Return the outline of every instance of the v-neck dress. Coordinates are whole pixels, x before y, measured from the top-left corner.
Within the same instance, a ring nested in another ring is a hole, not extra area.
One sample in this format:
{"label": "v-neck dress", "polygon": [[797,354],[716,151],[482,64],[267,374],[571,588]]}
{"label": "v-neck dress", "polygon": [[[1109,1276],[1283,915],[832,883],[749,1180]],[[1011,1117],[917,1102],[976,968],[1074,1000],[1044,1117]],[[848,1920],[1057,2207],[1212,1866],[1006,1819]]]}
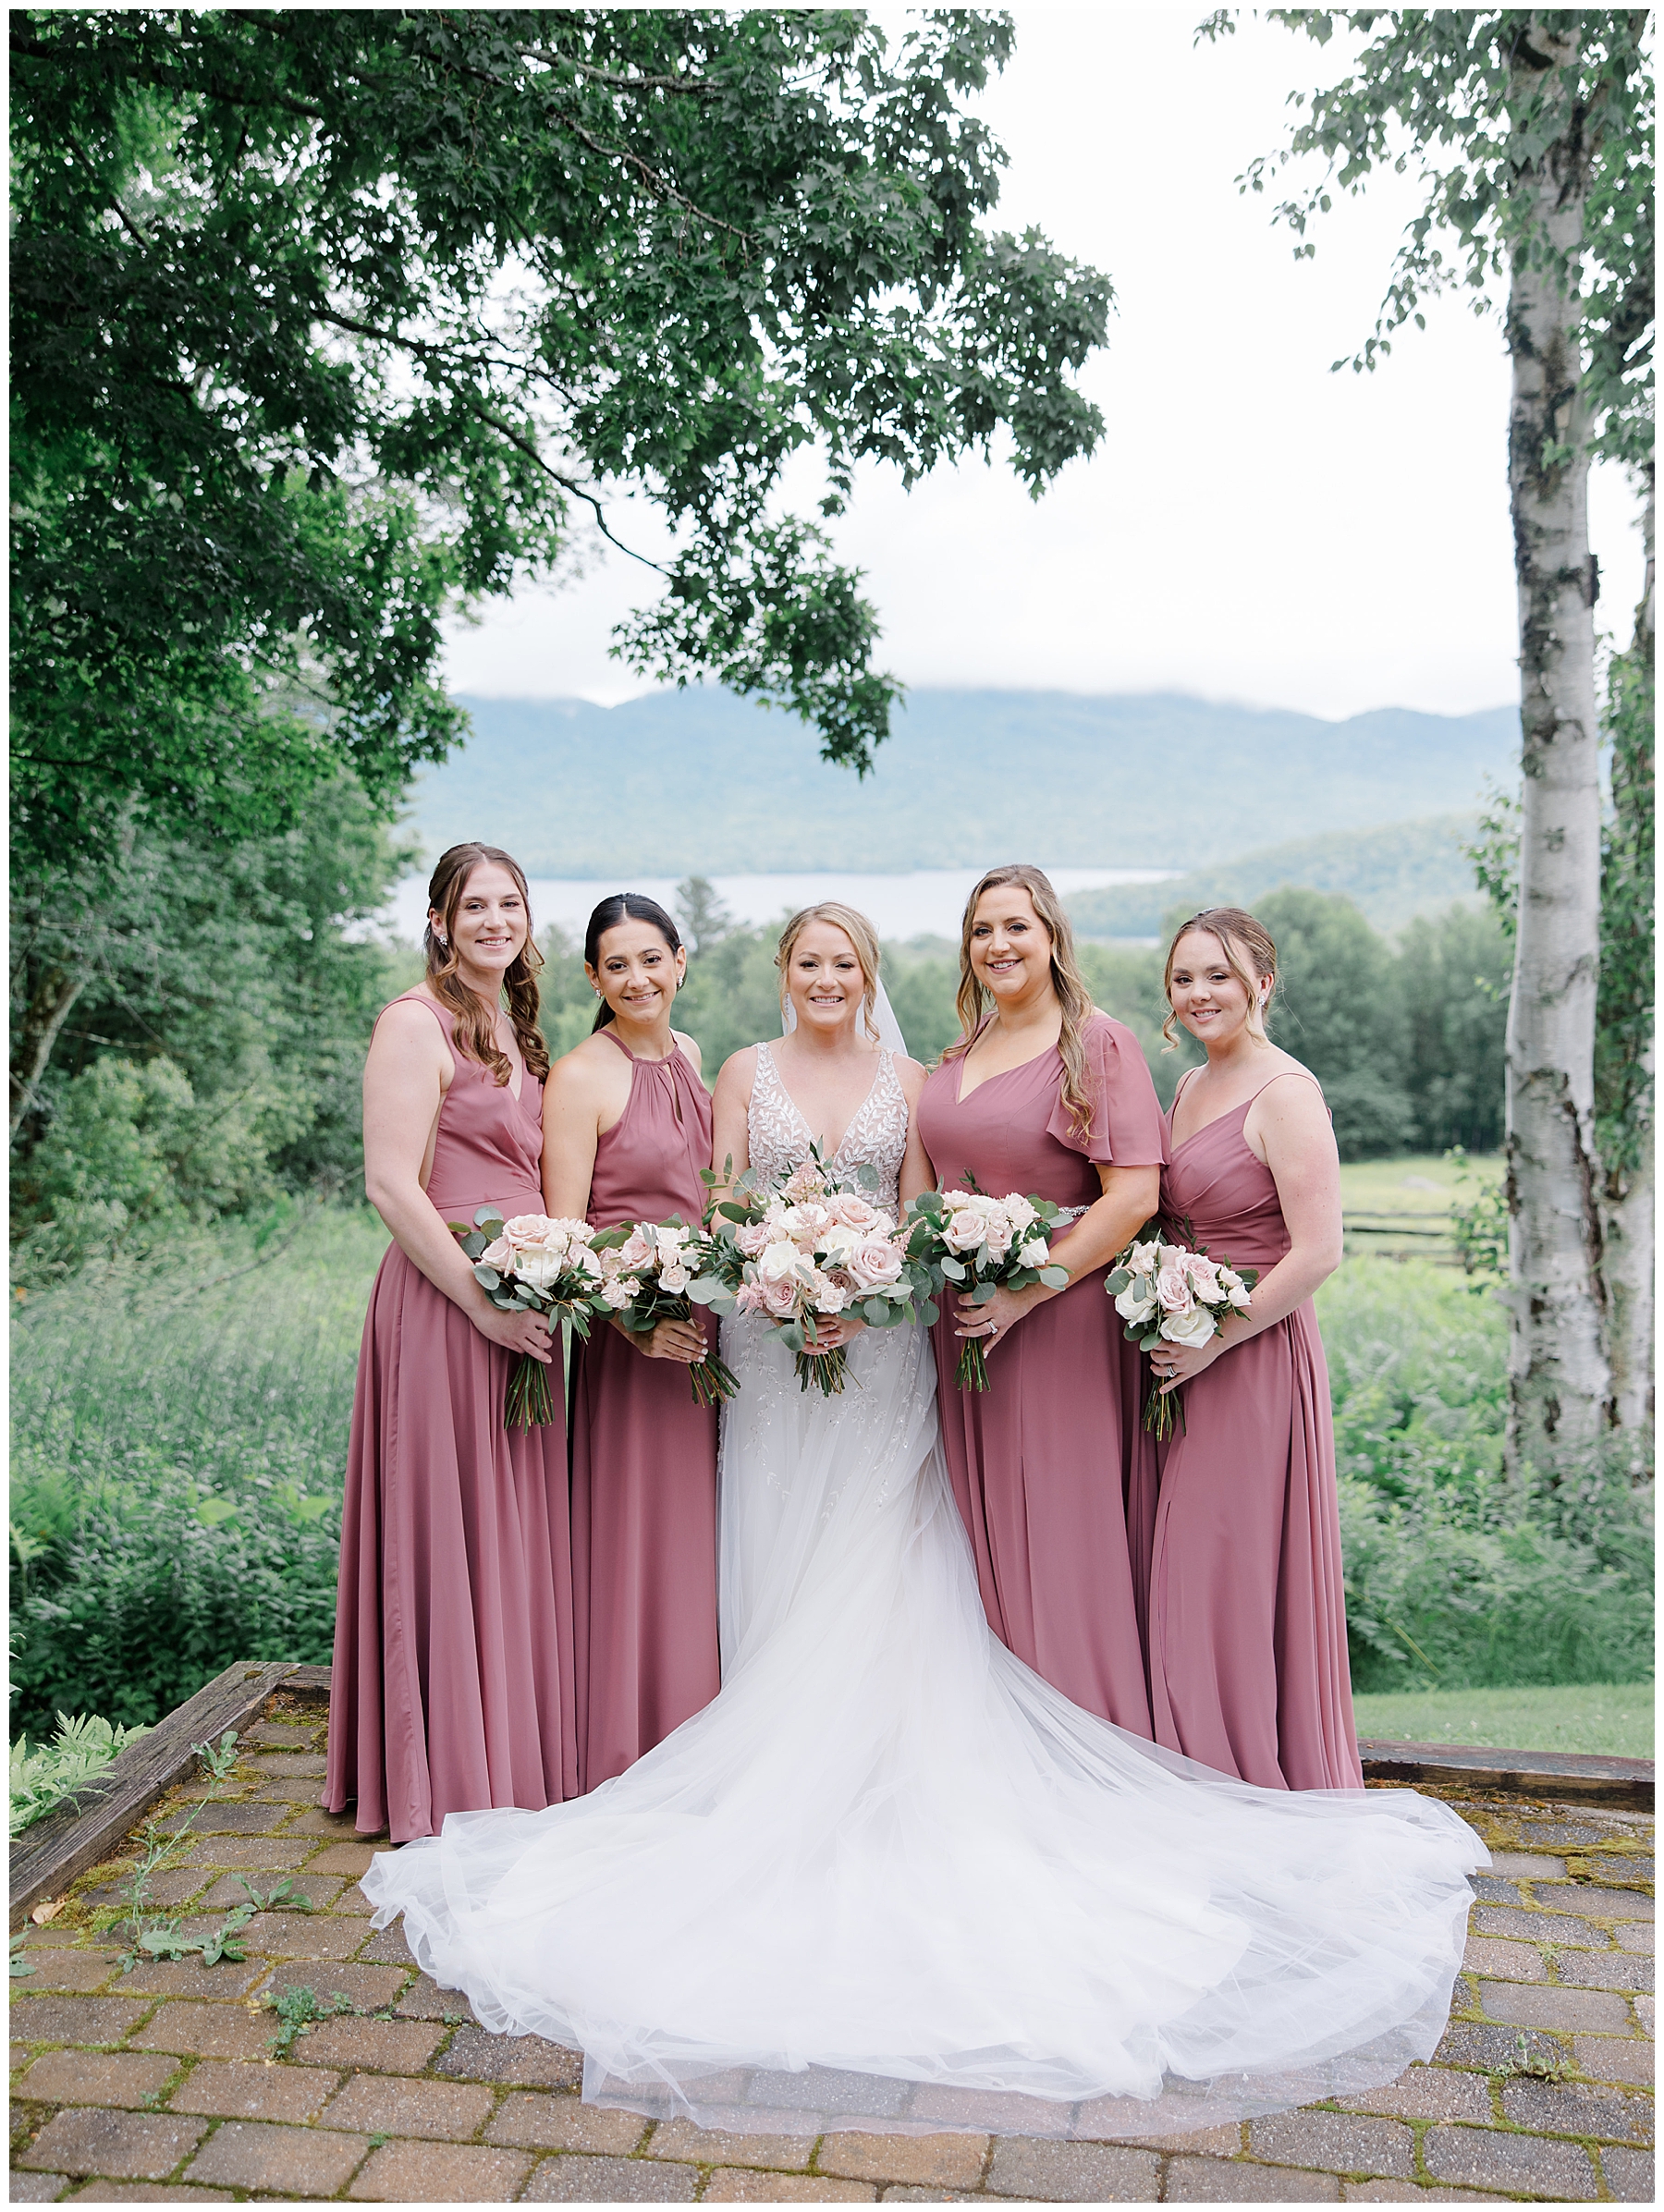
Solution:
{"label": "v-neck dress", "polygon": [[[574,1342],[571,1379],[571,1500],[578,1743],[581,1787],[586,1792],[624,1769],[715,1697],[720,1686],[716,1576],[717,1414],[694,1401],[684,1364],[648,1358],[613,1327],[597,1321],[587,1342]],[[641,1221],[701,1220],[706,1193],[699,1177],[712,1160],[712,1107],[708,1093],[679,1046],[658,1062],[637,1058],[609,1027],[602,1031],[633,1064],[625,1112],[598,1140],[587,1216],[597,1228]]]}
{"label": "v-neck dress", "polygon": [[[1224,1353],[1184,1388],[1184,1425],[1164,1447],[1151,1575],[1150,1670],[1156,1741],[1221,1772],[1268,1789],[1316,1790],[1363,1787],[1352,1707],[1330,1390],[1315,1305],[1308,1300],[1282,1321]],[[1274,1179],[1242,1134],[1250,1099],[1173,1146],[1163,1179],[1163,1216],[1189,1225],[1211,1256],[1267,1272],[1291,1248]]]}
{"label": "v-neck dress", "polygon": [[[984,1604],[993,1630],[1014,1654],[1079,1706],[1146,1738],[1152,1732],[1142,1640],[1155,1500],[1155,1453],[1140,1424],[1139,1360],[1106,1298],[1101,1267],[1024,1315],[989,1358],[987,1392],[959,1389],[953,1302],[946,1302],[935,1331],[943,1441],[956,1498],[973,1545]],[[1039,1195],[1067,1205],[1086,1206],[1102,1195],[1097,1165],[1157,1166],[1166,1159],[1165,1125],[1143,1050],[1126,1025],[1095,1011],[1083,1032],[1093,1114],[1086,1132],[1078,1133],[1062,1101],[1063,1062],[1056,1048],[959,1094],[963,1057],[944,1061],[929,1075],[918,1105],[918,1129],[942,1187]]]}
{"label": "v-neck dress", "polygon": [[[337,1813],[356,1800],[356,1828],[400,1842],[437,1833],[448,1813],[499,1807],[541,1810],[577,1790],[566,1433],[558,1387],[551,1426],[510,1431],[504,1424],[505,1394],[519,1355],[494,1343],[393,1244],[375,1277],[362,1342],[347,1462],[324,1806]],[[541,1213],[542,1082],[524,1070],[520,1096],[456,1048],[451,1013],[420,993],[407,996],[438,1020],[453,1055],[454,1078],[440,1108],[427,1196],[444,1221],[468,1221],[484,1203],[513,1213]]]}

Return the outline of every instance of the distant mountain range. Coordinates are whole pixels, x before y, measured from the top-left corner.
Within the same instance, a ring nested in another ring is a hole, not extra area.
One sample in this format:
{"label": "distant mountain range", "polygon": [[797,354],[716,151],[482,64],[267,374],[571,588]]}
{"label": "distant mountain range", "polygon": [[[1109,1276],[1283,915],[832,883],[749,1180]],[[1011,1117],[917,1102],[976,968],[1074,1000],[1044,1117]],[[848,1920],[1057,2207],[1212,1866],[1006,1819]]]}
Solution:
{"label": "distant mountain range", "polygon": [[1440,910],[1457,901],[1478,903],[1473,869],[1461,846],[1474,834],[1476,816],[1450,814],[1366,830],[1342,832],[1281,844],[1188,875],[1154,884],[1117,886],[1077,893],[1067,901],[1076,929],[1085,937],[1155,937],[1176,909],[1183,915],[1210,906],[1246,905],[1285,885],[1347,894],[1382,931],[1396,931],[1418,912]]}
{"label": "distant mountain range", "polygon": [[1516,708],[1450,717],[1387,708],[1340,722],[1168,694],[1093,697],[1054,692],[914,690],[865,781],[820,761],[815,736],[798,721],[711,688],[654,694],[610,710],[579,700],[465,699],[474,735],[451,760],[422,774],[413,792],[413,823],[432,854],[465,837],[504,845],[536,876],[593,878],[841,869],[885,873],[1027,859],[1053,865],[1199,868],[1267,847],[1436,813],[1471,813],[1486,777],[1512,778],[1520,747]]}

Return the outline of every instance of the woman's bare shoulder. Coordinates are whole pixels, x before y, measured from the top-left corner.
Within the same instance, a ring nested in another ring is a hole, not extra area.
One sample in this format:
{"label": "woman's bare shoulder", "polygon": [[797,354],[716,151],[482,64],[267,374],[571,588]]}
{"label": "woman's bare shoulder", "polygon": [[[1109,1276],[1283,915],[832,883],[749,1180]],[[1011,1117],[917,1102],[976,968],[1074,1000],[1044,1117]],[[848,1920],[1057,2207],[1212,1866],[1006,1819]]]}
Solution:
{"label": "woman's bare shoulder", "polygon": [[758,1048],[755,1044],[740,1048],[728,1057],[718,1073],[716,1089],[718,1094],[749,1094],[755,1078]]}

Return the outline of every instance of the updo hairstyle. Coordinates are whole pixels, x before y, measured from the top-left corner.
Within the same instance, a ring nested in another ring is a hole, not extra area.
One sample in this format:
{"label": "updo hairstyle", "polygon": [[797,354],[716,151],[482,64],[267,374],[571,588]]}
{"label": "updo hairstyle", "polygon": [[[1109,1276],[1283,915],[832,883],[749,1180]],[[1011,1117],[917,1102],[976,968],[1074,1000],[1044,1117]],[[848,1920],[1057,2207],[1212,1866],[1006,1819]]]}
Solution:
{"label": "updo hairstyle", "polygon": [[1213,935],[1220,944],[1226,963],[1249,995],[1246,1025],[1251,1035],[1259,1043],[1268,1045],[1260,999],[1260,985],[1269,979],[1271,985],[1264,1005],[1268,1008],[1277,987],[1277,947],[1269,934],[1252,913],[1233,906],[1201,910],[1176,930],[1168,947],[1164,970],[1163,987],[1170,1010],[1163,1024],[1164,1051],[1178,1049],[1177,1015],[1171,1010],[1170,984],[1178,945],[1186,935],[1197,930]]}
{"label": "updo hairstyle", "polygon": [[455,919],[471,874],[482,863],[496,863],[510,873],[525,904],[527,939],[502,979],[509,1014],[525,1069],[541,1082],[547,1077],[551,1061],[538,1024],[540,995],[535,977],[544,962],[532,935],[532,915],[527,879],[519,863],[502,849],[467,841],[448,849],[438,861],[429,883],[429,909],[440,916],[443,932],[436,937],[431,919],[424,929],[425,977],[434,996],[454,1014],[453,1040],[459,1052],[490,1069],[499,1087],[512,1082],[513,1065],[497,1042],[496,1011],[460,979]]}
{"label": "updo hairstyle", "polygon": [[[595,906],[589,919],[584,938],[584,960],[591,969],[598,971],[600,941],[608,931],[630,920],[646,923],[657,931],[673,955],[684,948],[673,917],[657,902],[644,894],[623,892],[607,896]],[[615,1020],[614,1010],[603,996],[592,1028],[592,1035]]]}
{"label": "updo hairstyle", "polygon": [[1095,1007],[1079,966],[1071,922],[1060,899],[1044,872],[1029,864],[1010,864],[989,870],[971,891],[963,913],[960,955],[960,980],[955,1008],[962,1034],[941,1057],[945,1061],[965,1054],[996,1002],[976,978],[970,956],[978,902],[986,892],[1010,885],[1025,889],[1051,944],[1050,976],[1063,1015],[1058,1047],[1065,1069],[1061,1097],[1077,1135],[1084,1137],[1090,1129],[1094,1108],[1086,1071],[1083,1030]]}
{"label": "updo hairstyle", "polygon": [[825,901],[801,910],[788,922],[778,942],[775,963],[780,973],[780,1000],[783,1019],[789,999],[789,968],[795,946],[803,930],[813,923],[823,922],[840,929],[850,939],[862,972],[863,985],[863,1013],[867,1035],[877,1042],[879,1033],[873,1016],[881,959],[879,941],[874,925],[863,913],[839,901]]}

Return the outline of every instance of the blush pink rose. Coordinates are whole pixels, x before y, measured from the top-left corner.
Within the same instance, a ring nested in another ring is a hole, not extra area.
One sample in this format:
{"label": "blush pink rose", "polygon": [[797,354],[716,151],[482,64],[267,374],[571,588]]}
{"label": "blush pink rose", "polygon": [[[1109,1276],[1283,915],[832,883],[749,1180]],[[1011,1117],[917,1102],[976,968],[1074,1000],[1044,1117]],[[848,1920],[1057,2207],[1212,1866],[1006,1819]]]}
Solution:
{"label": "blush pink rose", "polygon": [[901,1254],[890,1240],[880,1236],[868,1239],[851,1252],[847,1264],[849,1273],[858,1291],[885,1287],[899,1282],[902,1273]]}
{"label": "blush pink rose", "polygon": [[789,1319],[797,1307],[800,1286],[790,1276],[772,1278],[764,1277],[756,1286],[759,1310],[775,1320]]}
{"label": "blush pink rose", "polygon": [[1193,1302],[1189,1279],[1183,1265],[1181,1261],[1164,1265],[1156,1277],[1155,1288],[1157,1302],[1166,1313],[1176,1314],[1184,1311]]}

